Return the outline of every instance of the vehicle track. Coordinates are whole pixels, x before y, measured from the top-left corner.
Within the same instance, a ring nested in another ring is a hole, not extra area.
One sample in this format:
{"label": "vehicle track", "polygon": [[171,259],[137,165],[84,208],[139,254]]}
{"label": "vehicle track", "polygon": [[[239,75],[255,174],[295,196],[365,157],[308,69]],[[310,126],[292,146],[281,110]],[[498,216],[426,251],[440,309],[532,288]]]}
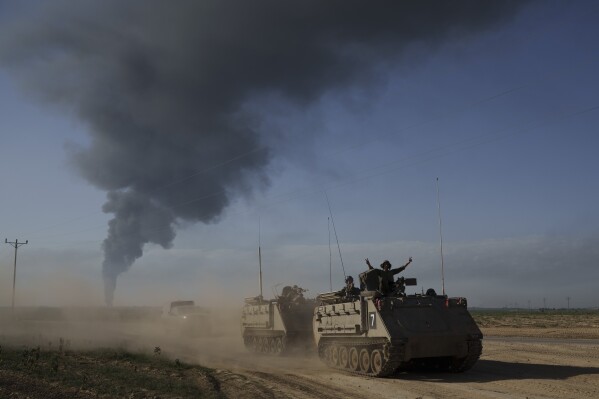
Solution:
{"label": "vehicle track", "polygon": [[389,397],[410,399],[423,398],[477,399],[556,398],[599,398],[599,347],[580,343],[576,340],[561,340],[557,342],[515,342],[511,340],[494,339],[485,342],[485,349],[479,361],[470,371],[460,374],[437,372],[402,373],[391,378],[376,378],[365,376],[357,376],[346,372],[329,369],[314,369],[314,361],[297,361],[291,371],[279,368],[273,368],[258,361],[253,369],[247,367],[252,361],[246,358],[236,371],[245,376],[254,383],[268,388],[273,398],[359,398],[365,396]]}
{"label": "vehicle track", "polygon": [[324,382],[315,380],[305,375],[298,375],[289,373],[279,374],[268,373],[259,371],[248,371],[245,374],[263,381],[264,383],[273,385],[273,389],[285,397],[294,398],[312,398],[335,399],[339,398],[360,399],[364,397],[363,393],[352,392],[348,390],[332,384],[327,384]]}

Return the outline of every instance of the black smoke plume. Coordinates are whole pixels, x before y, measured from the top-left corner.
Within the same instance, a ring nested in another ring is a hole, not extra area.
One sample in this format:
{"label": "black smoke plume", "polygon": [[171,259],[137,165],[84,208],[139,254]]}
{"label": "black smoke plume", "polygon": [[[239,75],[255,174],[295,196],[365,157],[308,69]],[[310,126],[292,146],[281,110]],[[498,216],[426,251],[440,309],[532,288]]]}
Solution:
{"label": "black smoke plume", "polygon": [[2,65],[12,70],[25,86],[50,103],[68,108],[89,126],[91,144],[73,151],[72,160],[85,179],[108,193],[104,211],[113,215],[103,247],[105,257],[103,267],[107,303],[112,304],[117,277],[141,257],[145,243],[156,243],[165,248],[171,247],[178,221],[213,223],[232,199],[269,185],[265,169],[272,154],[268,132],[260,131],[258,115],[243,115],[242,108],[258,95],[275,94],[297,106],[308,105],[329,90],[367,83],[373,67],[382,62],[401,62],[407,46],[435,46],[495,27],[515,14],[523,1],[439,1],[275,0],[185,0],[171,2],[154,0],[104,1],[41,2],[14,14],[10,21],[4,20],[0,29],[0,54]]}

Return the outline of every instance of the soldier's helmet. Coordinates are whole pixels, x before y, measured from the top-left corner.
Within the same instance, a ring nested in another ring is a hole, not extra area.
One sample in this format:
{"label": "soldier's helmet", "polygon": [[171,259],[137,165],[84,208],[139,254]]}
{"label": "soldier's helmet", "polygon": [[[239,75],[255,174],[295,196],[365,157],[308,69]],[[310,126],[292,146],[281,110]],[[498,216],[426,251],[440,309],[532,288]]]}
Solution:
{"label": "soldier's helmet", "polygon": [[379,266],[384,269],[387,268],[391,269],[391,263],[387,260],[386,260]]}
{"label": "soldier's helmet", "polygon": [[352,282],[354,281],[352,276],[347,276],[345,280],[346,284],[350,283],[354,283]]}
{"label": "soldier's helmet", "polygon": [[292,287],[288,286],[285,286],[282,291],[281,295],[282,297],[286,297],[290,295],[292,291]]}

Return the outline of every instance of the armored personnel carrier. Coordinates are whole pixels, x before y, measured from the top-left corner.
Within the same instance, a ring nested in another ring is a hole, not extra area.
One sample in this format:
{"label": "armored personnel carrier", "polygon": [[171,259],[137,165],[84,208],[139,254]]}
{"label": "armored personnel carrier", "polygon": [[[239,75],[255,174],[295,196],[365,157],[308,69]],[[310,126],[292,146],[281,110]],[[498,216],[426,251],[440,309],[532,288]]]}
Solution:
{"label": "armored personnel carrier", "polygon": [[307,299],[302,295],[306,290],[296,286],[286,286],[276,298],[271,300],[265,300],[260,296],[245,299],[241,320],[242,332],[244,343],[247,349],[253,352],[264,353],[272,355],[278,355],[296,348],[302,349],[314,347],[312,335],[312,319],[316,303],[314,299]]}
{"label": "armored personnel carrier", "polygon": [[417,369],[462,372],[469,369],[476,363],[482,351],[482,333],[468,311],[466,298],[450,298],[444,295],[438,295],[430,288],[426,294],[405,295],[405,286],[416,285],[416,279],[399,278],[393,287],[393,291],[383,295],[379,290],[379,270],[370,270],[359,275],[363,289],[357,296],[343,297],[341,291],[321,294],[317,298],[319,305],[314,309],[313,328],[314,336],[320,359],[331,367],[369,376],[384,377],[403,371]]}

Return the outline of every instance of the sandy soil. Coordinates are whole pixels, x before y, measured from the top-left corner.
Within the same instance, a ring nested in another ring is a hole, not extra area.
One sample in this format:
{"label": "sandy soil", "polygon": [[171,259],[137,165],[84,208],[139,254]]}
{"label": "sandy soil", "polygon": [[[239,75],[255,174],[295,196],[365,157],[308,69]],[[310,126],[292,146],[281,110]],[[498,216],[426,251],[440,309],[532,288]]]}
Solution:
{"label": "sandy soil", "polygon": [[160,345],[163,355],[216,368],[222,391],[229,398],[362,398],[367,397],[420,399],[431,398],[477,399],[482,398],[506,399],[517,398],[599,398],[599,335],[596,329],[584,327],[569,330],[563,326],[558,329],[538,328],[484,327],[485,338],[482,357],[470,371],[460,374],[438,373],[404,373],[393,378],[381,379],[357,376],[329,369],[320,362],[314,353],[274,358],[252,355],[242,347],[238,326],[233,326],[217,336],[188,338],[165,333],[163,326],[147,323],[72,321],[28,321],[16,323],[0,323],[0,344],[50,345],[62,336],[74,349],[97,346],[116,346],[133,350],[149,351]]}
{"label": "sandy soil", "polygon": [[535,328],[502,327],[489,327],[481,329],[485,336],[518,337],[544,338],[585,339],[599,339],[599,327],[588,328],[584,327],[571,327],[573,328],[563,327]]}
{"label": "sandy soil", "polygon": [[[238,398],[362,398],[366,396],[388,398],[460,398],[464,399],[475,398],[599,398],[599,340],[584,341],[561,339],[544,342],[535,342],[542,339],[514,339],[490,338],[484,341],[483,355],[473,369],[463,374],[433,373],[407,373],[388,379],[379,379],[356,376],[328,369],[314,356],[272,359],[251,356],[241,353],[235,357],[209,357],[199,354],[203,362],[223,370],[220,376],[231,383],[225,384]],[[247,380],[241,380],[238,376],[245,376]]]}

